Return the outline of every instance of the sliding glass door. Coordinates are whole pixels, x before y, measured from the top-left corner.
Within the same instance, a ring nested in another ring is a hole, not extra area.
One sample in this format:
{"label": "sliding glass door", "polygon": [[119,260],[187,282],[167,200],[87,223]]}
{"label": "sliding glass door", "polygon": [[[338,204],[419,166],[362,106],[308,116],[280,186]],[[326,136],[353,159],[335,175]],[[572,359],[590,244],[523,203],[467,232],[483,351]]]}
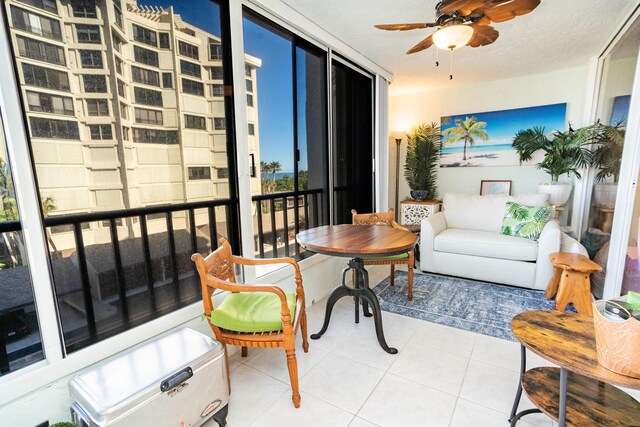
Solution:
{"label": "sliding glass door", "polygon": [[[640,275],[638,219],[640,215],[640,201],[637,197],[634,205],[628,193],[636,194],[636,187],[628,184],[637,178],[637,171],[634,176],[624,174],[622,166],[624,162],[631,162],[637,152],[632,135],[627,135],[628,126],[634,118],[630,113],[635,100],[634,88],[640,41],[640,18],[637,18],[602,59],[602,79],[600,83],[596,117],[603,129],[604,138],[595,146],[595,168],[590,172],[592,195],[585,211],[584,231],[581,240],[592,259],[602,267],[602,271],[591,274],[592,291],[597,298],[617,296],[632,291],[640,292]],[[627,222],[626,214],[631,217],[631,223]]]}
{"label": "sliding glass door", "polygon": [[299,231],[329,223],[327,115],[327,53],[285,29],[246,9],[243,22],[245,49],[249,65],[245,71],[248,91],[249,149],[256,167],[255,178],[256,182],[252,183],[254,250],[257,257],[299,256],[305,251],[295,243],[295,236]]}
{"label": "sliding glass door", "polygon": [[359,212],[371,212],[374,208],[374,183],[373,118],[373,77],[339,59],[333,59],[332,64],[332,130],[333,134],[332,149],[333,170],[334,224],[351,223],[351,209],[355,209]]}

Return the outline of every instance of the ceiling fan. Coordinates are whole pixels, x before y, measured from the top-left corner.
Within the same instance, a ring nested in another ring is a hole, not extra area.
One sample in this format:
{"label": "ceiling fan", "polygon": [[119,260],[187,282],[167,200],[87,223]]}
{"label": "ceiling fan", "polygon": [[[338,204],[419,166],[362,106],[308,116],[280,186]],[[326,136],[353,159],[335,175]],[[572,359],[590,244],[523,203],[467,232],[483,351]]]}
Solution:
{"label": "ceiling fan", "polygon": [[488,24],[503,22],[528,13],[532,11],[540,4],[541,0],[442,0],[436,6],[436,22],[420,23],[375,25],[379,29],[393,31],[403,31],[427,28],[437,28],[436,31],[410,49],[405,53],[412,54],[427,49],[435,44],[439,49],[452,50],[468,45],[474,48],[487,45],[496,41],[499,36],[499,32]]}

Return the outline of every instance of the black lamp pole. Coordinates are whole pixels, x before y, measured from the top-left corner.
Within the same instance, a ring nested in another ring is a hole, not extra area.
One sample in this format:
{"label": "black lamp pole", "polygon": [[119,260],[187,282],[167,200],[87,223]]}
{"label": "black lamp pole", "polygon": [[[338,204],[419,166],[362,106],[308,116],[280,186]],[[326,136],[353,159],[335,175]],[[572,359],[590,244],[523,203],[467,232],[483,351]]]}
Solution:
{"label": "black lamp pole", "polygon": [[402,140],[401,138],[395,138],[396,146],[396,168],[395,191],[395,218],[398,222],[398,216],[399,194],[399,177],[400,155],[400,147]]}

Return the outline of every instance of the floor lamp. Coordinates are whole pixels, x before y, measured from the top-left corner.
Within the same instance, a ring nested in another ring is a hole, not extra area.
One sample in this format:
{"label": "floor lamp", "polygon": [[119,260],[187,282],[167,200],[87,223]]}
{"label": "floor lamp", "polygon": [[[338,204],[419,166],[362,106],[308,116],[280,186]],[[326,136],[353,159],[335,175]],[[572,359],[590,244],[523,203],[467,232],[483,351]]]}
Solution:
{"label": "floor lamp", "polygon": [[398,221],[399,197],[399,178],[400,156],[400,147],[402,140],[401,138],[395,138],[396,146],[396,163],[395,167],[396,171],[395,184],[395,220]]}

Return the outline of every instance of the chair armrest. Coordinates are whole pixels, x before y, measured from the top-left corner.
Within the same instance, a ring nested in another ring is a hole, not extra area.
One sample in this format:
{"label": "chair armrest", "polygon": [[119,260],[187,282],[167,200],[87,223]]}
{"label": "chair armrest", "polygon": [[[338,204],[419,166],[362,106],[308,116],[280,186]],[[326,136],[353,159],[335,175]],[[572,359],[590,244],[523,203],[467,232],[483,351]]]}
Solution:
{"label": "chair armrest", "polygon": [[550,220],[543,229],[538,240],[538,252],[536,262],[536,272],[534,284],[534,289],[544,290],[546,287],[552,275],[553,267],[548,258],[551,253],[559,252],[561,239],[561,230],[557,220]]}
{"label": "chair armrest", "polygon": [[230,258],[232,262],[236,263],[236,264],[252,266],[259,265],[288,264],[293,265],[295,272],[296,294],[299,297],[304,297],[301,272],[298,263],[294,259],[289,257],[275,258],[248,258],[232,255]]}
{"label": "chair armrest", "polygon": [[443,212],[439,212],[430,217],[422,219],[421,223],[420,246],[420,269],[423,271],[434,271],[433,250],[433,243],[436,236],[447,228],[445,217]]}
{"label": "chair armrest", "polygon": [[391,226],[395,229],[406,231],[410,232],[411,231],[407,228],[399,224],[394,220],[391,221]]}

